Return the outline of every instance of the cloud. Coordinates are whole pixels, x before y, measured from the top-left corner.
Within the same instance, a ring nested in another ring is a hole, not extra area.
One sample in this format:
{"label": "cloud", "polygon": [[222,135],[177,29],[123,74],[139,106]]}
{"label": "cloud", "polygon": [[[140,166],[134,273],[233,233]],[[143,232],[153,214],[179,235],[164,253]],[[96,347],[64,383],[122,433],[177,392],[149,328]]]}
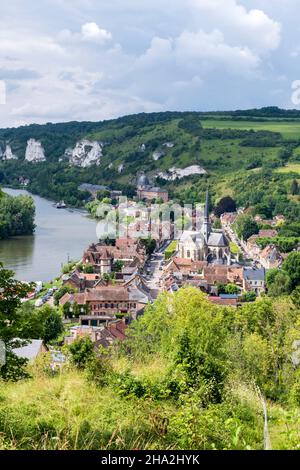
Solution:
{"label": "cloud", "polygon": [[112,41],[113,38],[111,33],[105,29],[100,28],[97,23],[93,22],[82,24],[80,32],[72,32],[71,30],[67,29],[60,31],[57,37],[58,41],[65,43],[66,42],[73,42],[71,41],[80,42],[95,43],[100,45],[104,45]]}
{"label": "cloud", "polygon": [[261,52],[267,52],[277,49],[281,41],[281,24],[271,18],[263,11],[259,9],[252,9],[248,11],[244,6],[240,4],[235,0],[190,0],[192,6],[207,14],[213,21],[216,26],[221,26],[222,30],[226,31],[228,38],[233,38],[238,39],[239,43],[245,43],[250,47],[252,47]]}
{"label": "cloud", "polygon": [[247,47],[233,46],[226,44],[223,33],[217,30],[215,30],[210,33],[205,33],[202,29],[197,32],[184,31],[175,41],[175,52],[177,59],[180,63],[193,68],[200,66],[210,70],[220,66],[224,67],[229,74],[236,74],[245,76],[259,67],[260,63],[260,58]]}
{"label": "cloud", "polygon": [[81,31],[82,39],[88,41],[92,41],[102,43],[102,44],[112,40],[112,34],[106,30],[101,28],[94,22],[89,22],[91,23],[86,23],[81,27]]}
{"label": "cloud", "polygon": [[[285,104],[291,95],[289,83],[299,78],[296,56],[300,49],[295,39],[297,28],[297,1],[287,0],[288,7],[283,8],[282,2],[261,0],[174,0],[170,9],[170,0],[112,0],[106,3],[95,0],[40,0],[39,9],[33,0],[23,3],[18,0],[11,0],[2,5],[0,23],[0,79],[5,80],[7,88],[7,103],[0,106],[0,127],[22,123],[73,120],[98,120],[141,111],[223,109]],[[278,85],[278,76],[287,76],[286,82]]]}

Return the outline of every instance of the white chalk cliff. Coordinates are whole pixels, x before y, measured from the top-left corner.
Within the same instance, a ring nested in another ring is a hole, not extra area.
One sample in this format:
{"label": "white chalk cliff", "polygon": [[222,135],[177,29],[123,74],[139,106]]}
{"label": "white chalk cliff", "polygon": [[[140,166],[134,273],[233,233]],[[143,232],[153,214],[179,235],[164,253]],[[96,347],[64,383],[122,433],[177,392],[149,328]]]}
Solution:
{"label": "white chalk cliff", "polygon": [[69,162],[73,165],[85,168],[89,167],[93,165],[99,165],[101,161],[103,146],[100,142],[94,141],[82,140],[76,144],[75,149],[67,149],[65,155],[69,158]]}
{"label": "white chalk cliff", "polygon": [[36,163],[45,162],[46,160],[44,149],[40,141],[38,141],[34,139],[29,139],[27,143],[27,146],[25,156],[25,160],[31,163]]}
{"label": "white chalk cliff", "polygon": [[2,158],[4,160],[13,160],[18,158],[17,156],[13,154],[12,150],[10,145],[6,145],[6,147],[4,152],[3,154],[1,148],[0,151],[0,159]]}
{"label": "white chalk cliff", "polygon": [[208,173],[205,169],[198,165],[193,165],[182,169],[180,169],[173,167],[168,170],[168,172],[159,172],[157,176],[162,179],[164,179],[168,181],[172,181],[193,175],[203,175]]}

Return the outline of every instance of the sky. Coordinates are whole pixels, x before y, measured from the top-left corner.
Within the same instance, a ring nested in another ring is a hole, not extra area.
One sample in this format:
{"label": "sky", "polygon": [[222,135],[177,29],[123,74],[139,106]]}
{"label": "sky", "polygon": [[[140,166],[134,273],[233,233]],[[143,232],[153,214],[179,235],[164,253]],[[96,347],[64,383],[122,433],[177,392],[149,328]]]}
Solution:
{"label": "sky", "polygon": [[292,98],[292,86],[300,80],[300,41],[300,0],[59,0],[2,0],[0,20],[0,127],[9,127],[32,123],[61,122],[73,120],[88,120],[97,121],[134,113],[173,110],[197,110],[202,111],[242,109],[266,106],[277,106],[288,108],[300,107]]}

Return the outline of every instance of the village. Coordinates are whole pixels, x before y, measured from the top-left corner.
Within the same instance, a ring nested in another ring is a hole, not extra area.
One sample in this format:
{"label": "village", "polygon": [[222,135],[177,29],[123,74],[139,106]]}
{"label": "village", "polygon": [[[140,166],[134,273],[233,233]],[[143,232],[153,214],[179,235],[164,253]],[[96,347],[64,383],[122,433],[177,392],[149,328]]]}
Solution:
{"label": "village", "polygon": [[[97,231],[100,240],[86,248],[80,261],[70,265],[68,270],[59,279],[59,288],[55,285],[40,297],[42,286],[35,287],[39,298],[34,302],[37,308],[47,303],[53,306],[55,301],[63,316],[66,332],[63,343],[69,345],[79,338],[89,337],[98,350],[100,346],[107,348],[115,342],[125,340],[127,327],[142,315],[146,307],[154,302],[161,292],[174,293],[186,286],[192,286],[204,292],[213,304],[229,308],[238,308],[243,302],[250,302],[266,293],[266,274],[269,269],[280,268],[285,256],[272,244],[262,249],[257,243],[258,239],[275,237],[277,233],[276,226],[285,221],[281,215],[270,221],[257,220],[272,229],[262,229],[247,240],[240,239],[235,232],[234,223],[245,209],[224,213],[220,216],[221,228],[215,229],[213,223],[215,216],[209,212],[209,193],[207,189],[205,205],[196,208],[187,207],[184,212],[172,206],[167,191],[152,185],[146,175],[142,174],[137,178],[137,197],[133,200],[123,199],[119,193],[112,192],[113,197],[119,196],[117,216],[112,214],[108,198],[98,208],[99,224]],[[33,341],[19,354],[36,356],[46,349],[41,341]],[[61,367],[66,359],[56,349],[53,354],[53,367]],[[95,201],[98,192],[107,188],[89,185],[91,196]],[[111,233],[117,226],[112,221],[119,220],[117,232]]]}
{"label": "village", "polygon": [[[204,292],[212,303],[229,308],[238,308],[243,302],[252,301],[266,293],[266,274],[269,269],[280,268],[285,256],[273,245],[268,245],[263,249],[256,243],[259,238],[271,238],[277,235],[276,225],[284,222],[283,217],[278,216],[272,221],[259,221],[273,228],[263,230],[245,240],[239,239],[234,229],[234,224],[238,216],[244,213],[243,209],[222,214],[220,218],[221,228],[216,229],[213,224],[214,214],[209,213],[209,190],[199,217],[196,209],[190,208],[185,211],[184,216],[180,213],[180,222],[184,218],[183,226],[178,229],[178,219],[174,220],[165,209],[169,207],[169,197],[168,192],[152,185],[146,175],[142,174],[137,181],[137,198],[131,201],[120,199],[118,206],[119,225],[116,238],[109,238],[112,217],[105,212],[104,220],[99,222],[101,230],[108,230],[98,243],[93,243],[85,249],[81,260],[70,267],[69,271],[61,276],[59,288],[55,286],[34,302],[37,308],[45,303],[54,304],[54,300],[62,313],[67,333],[63,342],[69,345],[79,338],[89,336],[97,350],[100,346],[107,348],[116,341],[125,341],[127,326],[141,316],[147,306],[155,301],[161,292],[174,293],[186,286],[192,286]],[[20,353],[26,355],[28,351],[35,355],[44,350],[44,344],[32,342]],[[61,366],[65,359],[63,355],[54,352],[54,366]],[[150,205],[156,202],[160,204],[160,211],[165,212],[168,217],[161,217],[161,212],[150,211]],[[97,191],[107,188],[90,186],[91,196],[96,199]],[[41,291],[41,286],[37,286],[37,292]]]}

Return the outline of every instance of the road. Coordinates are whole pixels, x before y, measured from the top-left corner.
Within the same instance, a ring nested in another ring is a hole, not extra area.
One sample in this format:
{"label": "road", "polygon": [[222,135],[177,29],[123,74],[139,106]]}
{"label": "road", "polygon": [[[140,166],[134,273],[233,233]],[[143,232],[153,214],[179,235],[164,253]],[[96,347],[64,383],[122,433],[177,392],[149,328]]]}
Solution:
{"label": "road", "polygon": [[161,278],[163,273],[164,253],[167,248],[171,242],[168,241],[156,252],[152,254],[149,260],[146,265],[145,270],[146,277],[148,286],[151,290],[153,298],[157,298],[158,295],[161,289]]}

